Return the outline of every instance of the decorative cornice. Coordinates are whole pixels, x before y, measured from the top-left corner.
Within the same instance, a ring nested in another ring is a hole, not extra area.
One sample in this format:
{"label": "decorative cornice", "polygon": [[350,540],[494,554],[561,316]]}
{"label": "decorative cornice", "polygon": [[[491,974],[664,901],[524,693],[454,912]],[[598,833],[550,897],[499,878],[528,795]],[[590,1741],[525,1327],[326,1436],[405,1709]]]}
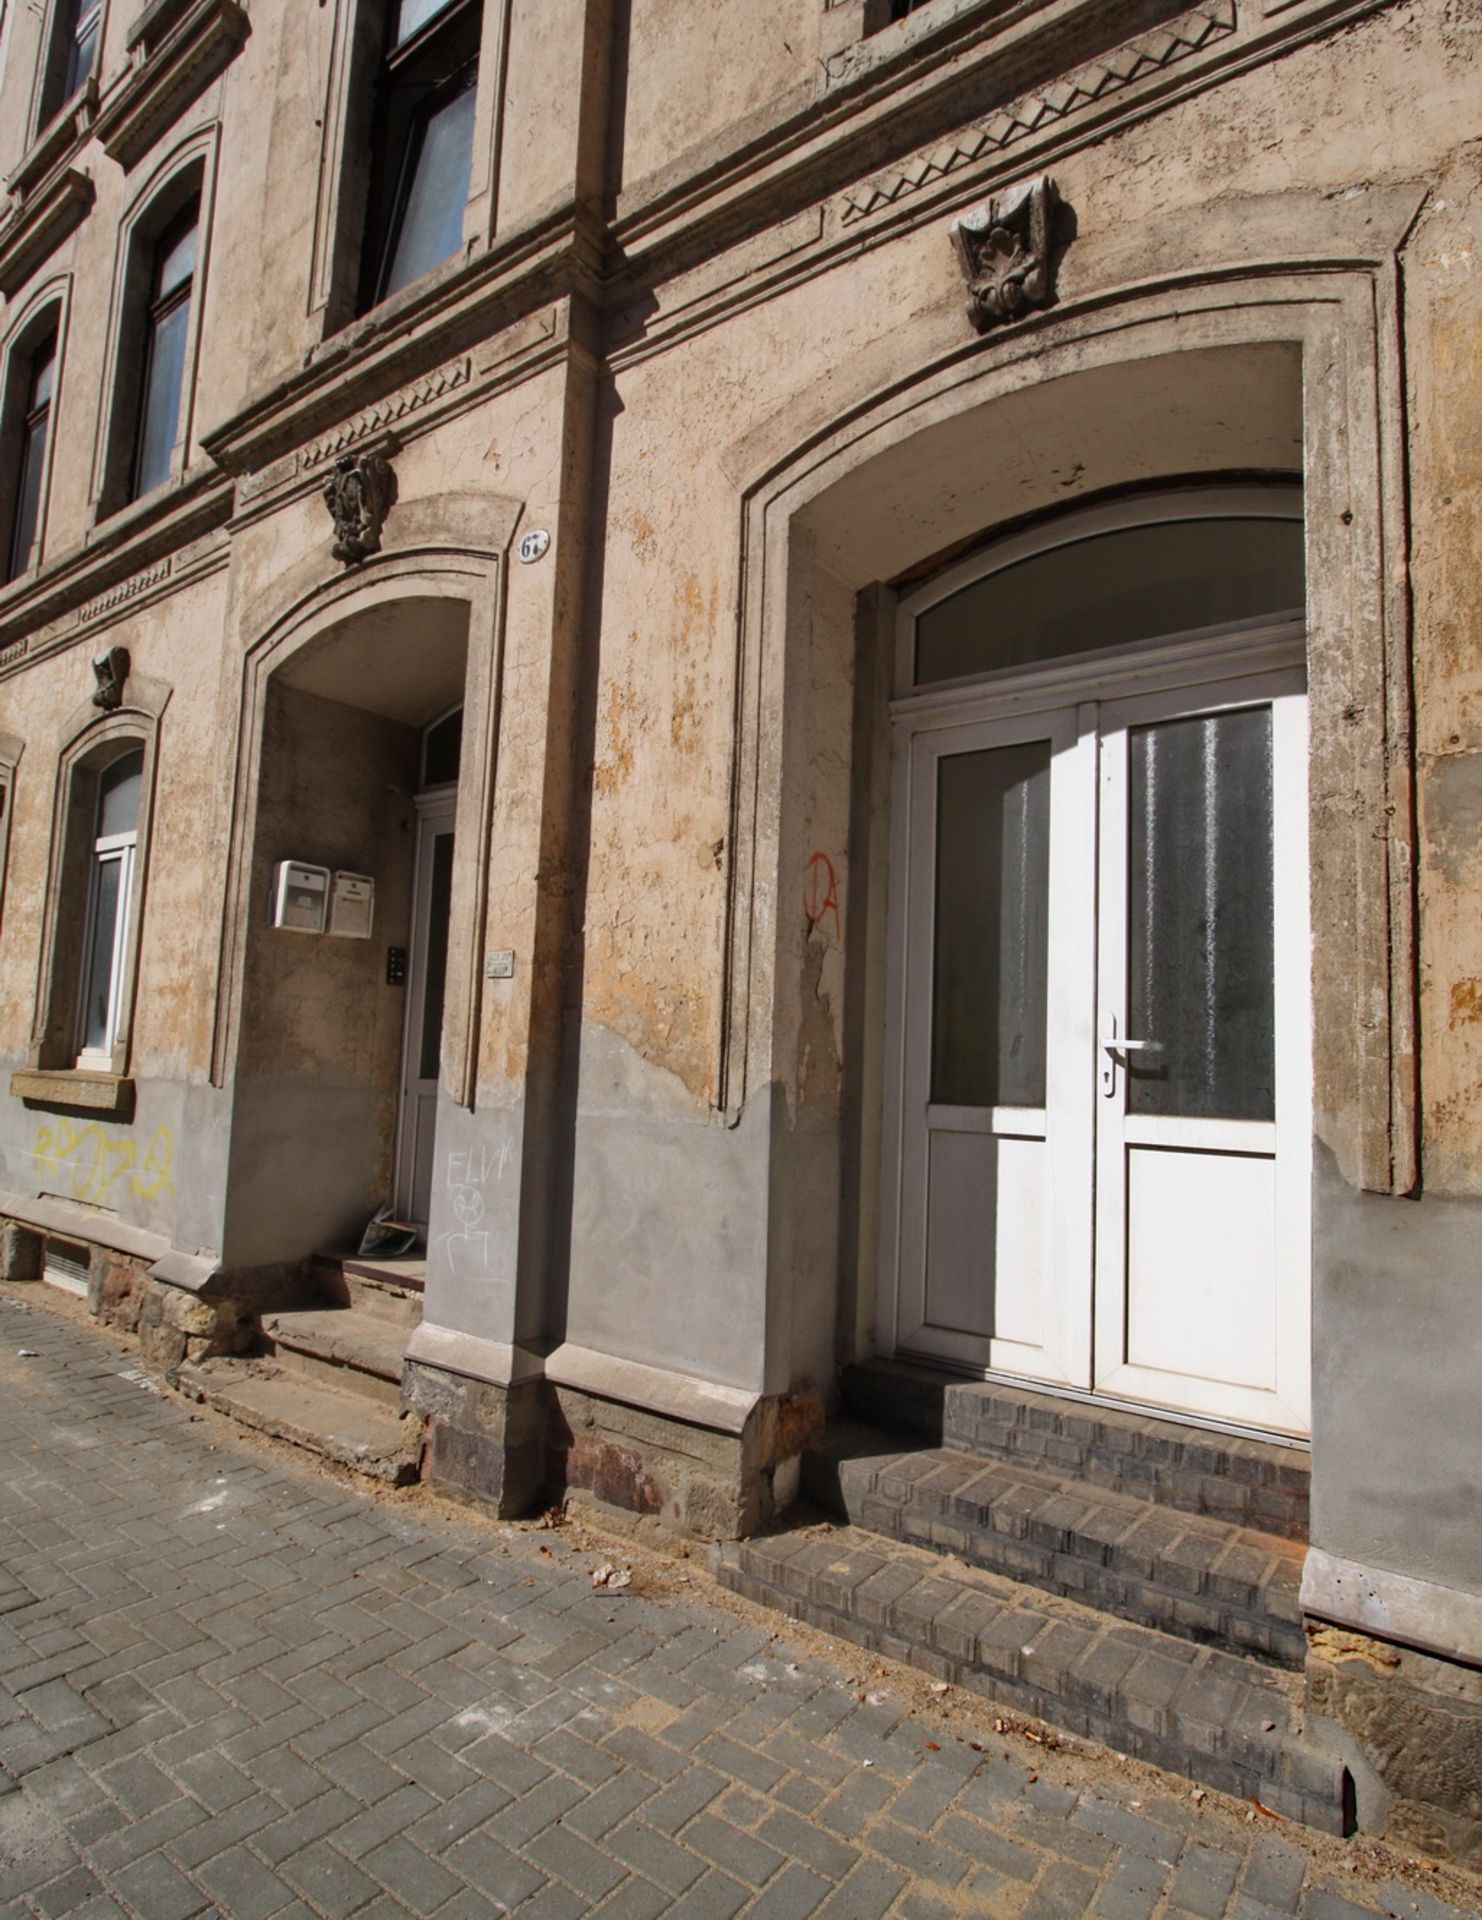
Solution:
{"label": "decorative cornice", "polygon": [[81,634],[101,628],[136,605],[181,589],[228,562],[226,539],[212,540],[230,517],[233,491],[227,478],[202,466],[183,483],[159,490],[157,496],[100,524],[87,541],[49,560],[40,571],[0,592],[0,668],[74,644]]}
{"label": "decorative cornice", "polygon": [[1086,64],[1053,85],[1022,96],[898,168],[861,183],[844,195],[840,221],[845,226],[989,155],[999,153],[1088,106],[1101,102],[1146,76],[1173,66],[1206,46],[1235,32],[1237,23],[1234,0],[1209,0],[1204,4]]}
{"label": "decorative cornice", "polygon": [[74,623],[79,627],[91,625],[170,577],[173,566],[173,556],[167,556],[124,580],[79,606]]}
{"label": "decorative cornice", "polygon": [[467,384],[471,377],[471,359],[465,355],[412,383],[373,407],[363,410],[335,430],[300,449],[296,457],[296,469],[302,473],[348,453],[359,442],[392,429],[408,417]]}
{"label": "decorative cornice", "polygon": [[[474,354],[476,366],[457,384],[418,404],[430,415],[443,404],[464,405],[490,381],[483,369],[504,355],[487,353],[487,344],[507,335],[517,342],[499,379],[523,379],[540,356],[565,351],[568,330],[550,317],[595,294],[600,225],[591,210],[568,202],[532,228],[516,232],[469,260],[459,260],[410,291],[411,299],[389,301],[326,342],[308,364],[257,395],[244,409],[202,437],[205,453],[226,472],[243,477],[242,498],[256,498],[294,476],[302,477],[296,450],[338,439],[345,418],[375,414],[390,395],[439,381],[449,367]],[[294,464],[286,476],[280,466],[291,455]],[[331,457],[326,443],[319,460]],[[371,435],[386,424],[368,426]]]}
{"label": "decorative cornice", "polygon": [[6,181],[6,190],[20,204],[52,170],[70,160],[88,138],[97,105],[98,89],[96,77],[92,75],[79,91],[40,133]]}
{"label": "decorative cornice", "polygon": [[0,294],[9,301],[41,263],[84,220],[96,197],[90,175],[69,167],[53,175],[45,187],[30,196],[17,213],[0,228]]}
{"label": "decorative cornice", "polygon": [[[246,12],[233,0],[197,0],[186,12],[173,5],[166,13],[157,8],[148,10],[129,37],[133,66],[102,104],[94,128],[107,154],[126,168],[134,165],[232,58],[251,30]],[[151,22],[159,28],[157,34],[149,31]]]}

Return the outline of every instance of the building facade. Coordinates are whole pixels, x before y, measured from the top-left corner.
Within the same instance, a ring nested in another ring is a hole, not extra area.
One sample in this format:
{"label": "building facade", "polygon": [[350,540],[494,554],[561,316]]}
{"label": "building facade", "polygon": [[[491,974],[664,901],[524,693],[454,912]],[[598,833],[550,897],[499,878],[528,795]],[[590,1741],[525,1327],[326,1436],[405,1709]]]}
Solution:
{"label": "building facade", "polygon": [[1477,13],[1450,0],[758,0],[47,0],[4,21],[0,250],[0,862],[0,1206],[10,1277],[70,1277],[167,1372],[227,1398],[323,1304],[377,1211],[421,1228],[426,1258],[379,1269],[396,1364],[385,1458],[511,1513],[580,1490],[655,1527],[717,1540],[756,1534],[792,1507],[807,1457],[844,1401],[881,1423],[968,1384],[1017,1399],[1009,1426],[1056,1437],[1062,1481],[1127,1448],[1116,1484],[1297,1545],[1309,1720],[1343,1768],[1342,1814],[1465,1860],[1482,1845],[1482,915],[1482,716]]}

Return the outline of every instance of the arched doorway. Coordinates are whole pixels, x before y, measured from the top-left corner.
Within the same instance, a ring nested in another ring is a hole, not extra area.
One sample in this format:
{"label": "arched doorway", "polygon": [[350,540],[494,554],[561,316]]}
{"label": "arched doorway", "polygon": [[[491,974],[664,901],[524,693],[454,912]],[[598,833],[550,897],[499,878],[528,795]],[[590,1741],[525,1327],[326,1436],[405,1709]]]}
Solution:
{"label": "arched doorway", "polygon": [[900,600],[894,697],[888,1013],[879,1330],[889,1352],[1293,1435],[1308,1430],[1311,1101],[1302,499],[1296,485],[1207,487],[1139,495],[1057,516],[951,567]]}

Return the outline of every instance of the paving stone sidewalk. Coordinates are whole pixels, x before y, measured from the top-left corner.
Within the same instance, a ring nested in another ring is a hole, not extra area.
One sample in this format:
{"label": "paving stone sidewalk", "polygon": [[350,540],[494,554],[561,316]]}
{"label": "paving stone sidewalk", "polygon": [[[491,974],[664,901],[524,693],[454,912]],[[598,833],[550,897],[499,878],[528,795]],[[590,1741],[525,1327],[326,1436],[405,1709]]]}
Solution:
{"label": "paving stone sidewalk", "polygon": [[593,1556],[556,1535],[447,1518],[353,1492],[289,1453],[250,1447],[150,1390],[129,1355],[95,1331],[0,1295],[0,1920],[308,1916],[626,1916],[929,1916],[975,1912],[1033,1920],[1300,1915],[1303,1920],[1453,1920],[1472,1911],[1405,1884],[1343,1872],[1336,1848],[1307,1850],[1300,1830],[1207,1817],[1179,1784],[1091,1768],[1093,1785],[990,1737],[984,1750],[857,1681],[858,1663],[794,1647],[784,1630],[702,1601],[593,1590]]}

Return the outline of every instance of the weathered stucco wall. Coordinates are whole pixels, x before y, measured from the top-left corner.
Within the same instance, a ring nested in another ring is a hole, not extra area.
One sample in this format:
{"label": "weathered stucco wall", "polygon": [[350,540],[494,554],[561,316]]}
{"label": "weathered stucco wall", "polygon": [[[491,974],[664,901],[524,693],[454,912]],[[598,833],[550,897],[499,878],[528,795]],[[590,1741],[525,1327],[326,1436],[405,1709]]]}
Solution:
{"label": "weathered stucco wall", "polygon": [[[71,298],[41,575],[0,590],[0,730],[23,739],[0,942],[0,1053],[19,1064],[31,1026],[58,726],[90,688],[86,656],[115,641],[167,688],[132,1065],[139,1096],[127,1172],[89,1199],[176,1243],[245,1263],[303,1256],[385,1198],[401,1002],[382,969],[405,913],[407,755],[427,712],[375,717],[271,678],[331,636],[417,595],[462,608],[471,731],[459,800],[454,1007],[446,1029],[422,1369],[475,1383],[444,1402],[482,1430],[446,1455],[495,1474],[505,1389],[552,1362],[593,1482],[646,1426],[599,1403],[654,1409],[830,1389],[834,1363],[871,1349],[888,789],[889,583],[1006,523],[1126,485],[1230,471],[1307,475],[1311,525],[1316,1057],[1315,1539],[1329,1553],[1475,1594],[1482,1586],[1465,1466],[1478,1448],[1473,1200],[1482,1193],[1482,730],[1475,558],[1482,380],[1479,373],[1475,25],[1450,5],[1411,0],[1325,26],[1294,4],[1062,10],[1053,43],[1028,44],[1038,15],[948,0],[840,53],[858,5],[486,0],[476,161],[461,257],[341,332],[357,240],[334,216],[348,6],[262,0],[243,50],[130,171],[83,142],[96,202],[6,306],[8,327],[50,288]],[[194,436],[181,480],[110,521],[94,516],[119,224],[157,169],[196,140],[214,168],[214,231],[201,285]],[[1075,219],[1052,313],[980,338],[967,319],[948,224],[998,185],[1050,168]],[[288,852],[377,875],[377,935],[354,952],[264,929],[267,865]],[[345,569],[321,497],[336,457],[387,453],[398,485],[378,555]],[[33,14],[12,9],[0,165],[22,158]],[[37,1167],[37,1112],[0,1103],[5,1183],[19,1192],[75,1177]],[[175,1140],[168,1185],[138,1187],[160,1126]],[[104,70],[122,71],[124,14],[112,9]],[[889,61],[939,35],[943,63]],[[528,565],[511,553],[525,532],[550,536]],[[1410,1070],[1419,991],[1419,1107]],[[417,661],[446,675],[442,641]]]}
{"label": "weathered stucco wall", "polygon": [[[52,1194],[110,1213],[190,1250],[220,1247],[226,1147],[225,1105],[206,1084],[222,871],[211,835],[212,801],[222,781],[215,718],[221,658],[200,636],[220,631],[223,592],[220,572],[97,629],[90,625],[0,691],[0,728],[26,741],[12,792],[13,812],[0,947],[0,1017],[6,1073],[24,1065],[36,1007],[61,737],[94,688],[90,658],[108,644],[128,647],[134,667],[170,691],[158,728],[150,859],[144,895],[133,1011],[131,1073],[136,1093],[133,1116],[96,1116],[0,1102],[1,1184],[22,1196]],[[50,638],[68,640],[68,622]]]}

